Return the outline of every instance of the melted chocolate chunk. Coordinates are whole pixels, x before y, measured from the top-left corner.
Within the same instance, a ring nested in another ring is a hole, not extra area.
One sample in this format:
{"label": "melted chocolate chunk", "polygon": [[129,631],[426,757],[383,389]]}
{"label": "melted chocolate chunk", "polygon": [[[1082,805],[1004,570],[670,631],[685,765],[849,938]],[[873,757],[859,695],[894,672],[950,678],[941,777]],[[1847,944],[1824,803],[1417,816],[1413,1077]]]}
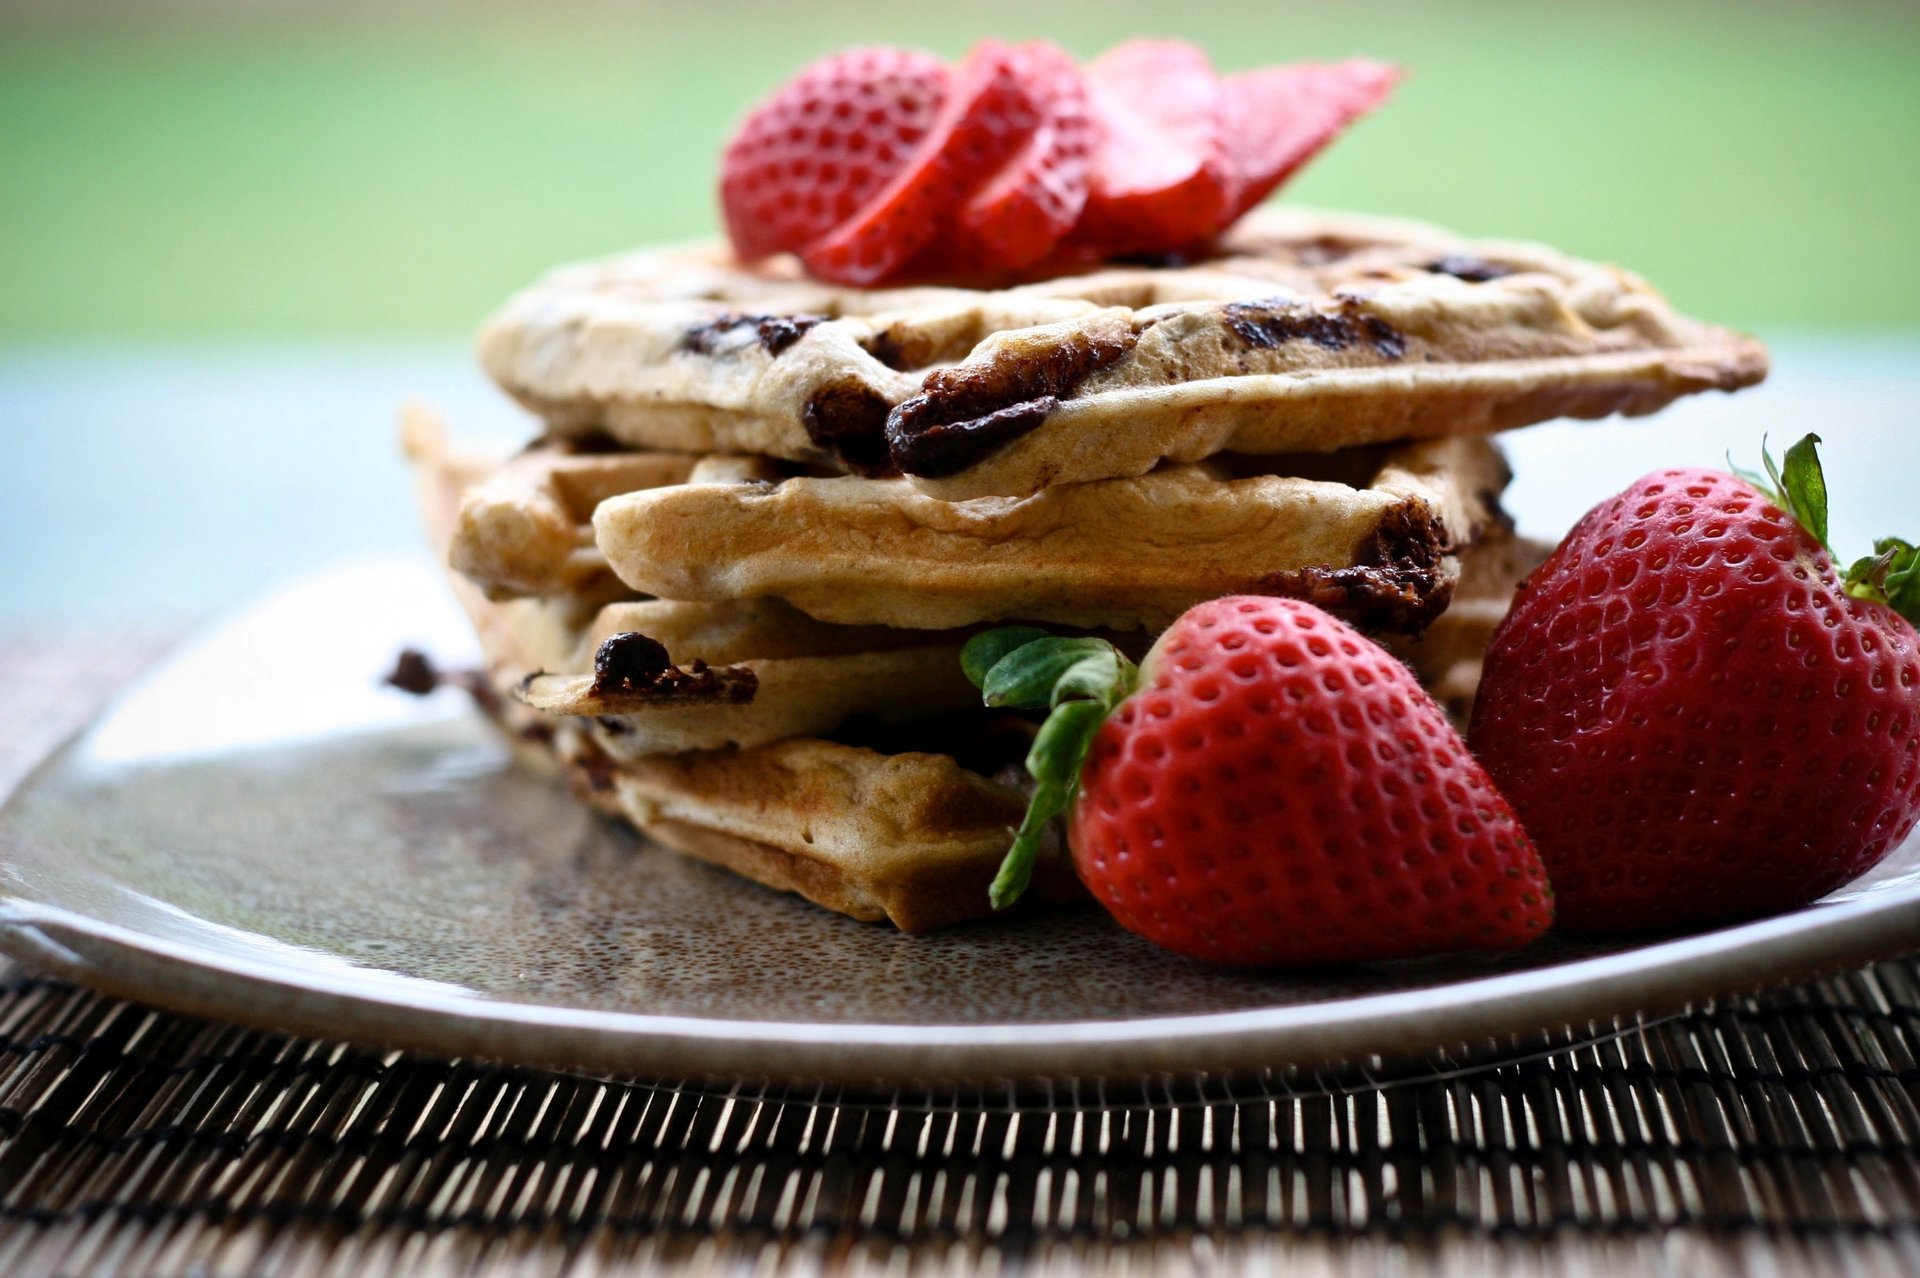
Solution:
{"label": "melted chocolate chunk", "polygon": [[408,648],[399,653],[394,667],[383,679],[384,683],[415,696],[426,696],[437,689],[441,682],[441,675],[430,659],[419,650]]}
{"label": "melted chocolate chunk", "polygon": [[885,424],[885,438],[892,461],[904,473],[933,477],[952,475],[968,468],[1040,424],[1087,377],[1124,357],[1138,340],[1135,332],[1121,338],[1075,332],[1039,353],[1004,354],[986,362],[935,371],[922,380],[922,393],[893,408]]}
{"label": "melted chocolate chunk", "polygon": [[803,408],[803,425],[811,441],[858,475],[877,476],[893,473],[894,469],[888,453],[886,430],[892,404],[878,392],[858,382],[843,382],[818,389]]}
{"label": "melted chocolate chunk", "polygon": [[688,330],[682,344],[684,349],[703,355],[712,354],[723,338],[737,330],[750,327],[762,348],[772,357],[778,357],[799,340],[808,330],[830,318],[824,315],[803,313],[794,315],[762,315],[729,313]]}
{"label": "melted chocolate chunk", "polygon": [[1361,317],[1361,324],[1368,342],[1385,358],[1395,360],[1403,358],[1407,350],[1405,336],[1376,316],[1368,314]]}
{"label": "melted chocolate chunk", "polygon": [[639,632],[622,632],[605,639],[595,652],[592,694],[605,700],[636,696],[650,702],[663,700],[751,702],[757,690],[757,675],[742,667],[714,668],[697,659],[684,667],[674,666],[664,645]]}
{"label": "melted chocolate chunk", "polygon": [[1329,351],[1342,351],[1364,341],[1387,359],[1398,359],[1406,355],[1405,337],[1377,316],[1346,310],[1329,314],[1282,300],[1226,304],[1223,311],[1230,330],[1250,346],[1271,350],[1287,342],[1304,340]]}
{"label": "melted chocolate chunk", "polygon": [[1427,264],[1425,268],[1429,272],[1449,275],[1469,283],[1482,283],[1516,274],[1515,268],[1476,257],[1463,255],[1448,255]]}
{"label": "melted chocolate chunk", "polygon": [[1406,501],[1388,509],[1356,553],[1354,566],[1341,568],[1310,568],[1264,575],[1255,586],[1259,592],[1304,599],[1366,630],[1417,634],[1433,622],[1450,604],[1454,584],[1442,576],[1442,564],[1451,547],[1444,524],[1423,502]]}
{"label": "melted chocolate chunk", "polygon": [[593,691],[599,695],[615,692],[631,692],[647,686],[673,667],[668,650],[656,640],[637,632],[623,632],[611,636],[600,644],[595,654]]}
{"label": "melted chocolate chunk", "polygon": [[454,687],[465,691],[484,714],[497,719],[502,708],[499,695],[482,671],[476,669],[441,671],[425,653],[408,647],[398,654],[394,667],[383,678],[383,682],[411,695],[425,697],[441,687]]}
{"label": "melted chocolate chunk", "polygon": [[[901,441],[894,455],[899,468],[907,473],[928,478],[940,478],[959,473],[1002,446],[1038,427],[1060,404],[1055,396],[1045,396],[1003,408],[971,420],[928,426]],[[902,408],[916,403],[910,399]]]}

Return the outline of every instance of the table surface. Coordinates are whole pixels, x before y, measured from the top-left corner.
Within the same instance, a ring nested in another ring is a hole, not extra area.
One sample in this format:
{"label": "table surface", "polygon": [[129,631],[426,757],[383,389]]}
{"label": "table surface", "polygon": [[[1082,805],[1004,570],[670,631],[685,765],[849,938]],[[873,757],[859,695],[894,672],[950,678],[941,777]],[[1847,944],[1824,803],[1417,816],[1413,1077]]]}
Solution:
{"label": "table surface", "polygon": [[[1920,958],[1696,1011],[1607,1040],[1472,1073],[1336,1091],[1236,1092],[1170,1080],[1108,1089],[1062,1088],[1055,1105],[903,1095],[893,1102],[577,1078],[264,1034],[144,1009],[0,966],[0,1274],[599,1274],[668,1266],[695,1272],[1071,1272],[1550,1273],[1920,1273]],[[20,462],[0,472],[0,720],[0,791],[199,616],[267,580],[340,553],[406,544],[404,477],[385,449],[387,392],[415,376],[502,436],[518,429],[445,351],[377,358],[308,352],[168,360],[144,355],[0,355],[0,416]],[[1920,463],[1920,343],[1861,350],[1808,343],[1745,414],[1714,400],[1632,428],[1550,427],[1514,439],[1521,523],[1544,530],[1652,463],[1656,451],[1693,463],[1816,427],[1829,437],[1841,542],[1913,507],[1905,492]],[[334,434],[314,425],[358,404]]]}

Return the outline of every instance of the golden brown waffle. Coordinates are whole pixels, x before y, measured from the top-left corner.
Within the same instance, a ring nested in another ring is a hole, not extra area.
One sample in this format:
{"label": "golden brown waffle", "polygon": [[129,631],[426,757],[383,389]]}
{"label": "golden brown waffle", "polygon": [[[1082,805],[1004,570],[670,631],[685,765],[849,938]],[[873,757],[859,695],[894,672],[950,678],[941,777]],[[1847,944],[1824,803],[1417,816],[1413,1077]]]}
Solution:
{"label": "golden brown waffle", "polygon": [[1372,631],[1418,631],[1444,610],[1459,570],[1454,553],[1499,518],[1493,500],[1507,482],[1506,464],[1490,442],[1466,439],[1271,461],[1288,469],[1275,475],[1237,459],[1168,466],[1145,476],[1054,487],[1028,498],[946,502],[923,494],[905,480],[796,477],[779,482],[695,483],[636,491],[602,501],[594,516],[597,543],[620,578],[641,593],[688,600],[779,598],[824,621],[940,630],[1011,619],[1120,630],[1162,628],[1191,604],[1224,594],[1250,593],[1304,597]]}
{"label": "golden brown waffle", "polygon": [[[888,920],[906,932],[925,931],[991,915],[987,890],[1027,805],[1023,788],[967,768],[955,758],[959,733],[992,734],[1002,721],[983,714],[926,726],[915,748],[878,750],[869,746],[804,737],[746,749],[615,760],[575,726],[557,733],[552,748],[571,769],[580,792],[603,811],[620,816],[666,846],[864,921]],[[1043,852],[1032,895],[1036,903],[1078,900],[1084,895],[1057,840]],[[1017,734],[1003,753],[1017,757],[1027,737]]]}
{"label": "golden brown waffle", "polygon": [[[407,421],[408,446],[419,471],[430,536],[459,570],[454,584],[480,638],[490,678],[503,696],[549,715],[596,717],[602,748],[618,758],[762,743],[829,732],[852,716],[910,720],[977,705],[978,695],[961,673],[958,657],[965,635],[825,624],[773,599],[709,603],[627,599],[601,604],[604,562],[592,576],[579,573],[591,531],[576,494],[600,492],[608,475],[654,477],[645,457],[527,453],[492,471],[451,451],[438,421],[417,411]],[[607,639],[621,634],[641,634],[661,645],[672,668],[626,683],[595,678],[596,658]],[[514,565],[513,585],[545,597],[515,597],[510,590],[478,590],[471,569],[479,563]],[[475,543],[495,554],[465,549]]]}
{"label": "golden brown waffle", "polygon": [[524,453],[487,472],[464,489],[447,543],[450,566],[496,598],[561,595],[596,600],[628,596],[594,544],[590,522],[593,510],[606,497],[647,487],[688,482],[700,468],[700,460],[684,454],[610,452],[573,455],[563,446]]}
{"label": "golden brown waffle", "polygon": [[1684,393],[1748,386],[1765,376],[1766,353],[1757,341],[1685,318],[1633,275],[1534,245],[1468,241],[1423,224],[1271,209],[1242,221],[1212,258],[1194,263],[1116,266],[1008,288],[847,289],[806,280],[789,259],[745,269],[712,244],[643,252],[557,271],[510,302],[483,331],[481,361],[501,385],[563,433],[605,432],[636,449],[759,454],[874,473],[906,472],[921,489],[948,499],[1031,493],[1051,484],[1144,474],[1164,460],[1197,461],[1221,452],[1327,451],[1380,441],[1486,433],[1551,418],[1651,413]]}

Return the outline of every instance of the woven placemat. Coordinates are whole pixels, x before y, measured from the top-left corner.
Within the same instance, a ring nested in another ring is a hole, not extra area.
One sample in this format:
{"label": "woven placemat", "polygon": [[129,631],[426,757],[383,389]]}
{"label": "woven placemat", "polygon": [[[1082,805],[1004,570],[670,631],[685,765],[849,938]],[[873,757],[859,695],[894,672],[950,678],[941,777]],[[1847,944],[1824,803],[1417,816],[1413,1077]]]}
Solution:
{"label": "woven placemat", "polygon": [[[1287,1272],[1303,1274],[1920,1273],[1920,960],[1908,960],[1697,1012],[1594,1043],[1483,1071],[1346,1090],[1206,1094],[1191,1086],[1062,1089],[1052,1104],[994,1105],[613,1082],[411,1056],[262,1033],[144,1009],[0,965],[0,1274],[598,1274],[671,1265],[698,1273]],[[35,691],[0,707],[0,786],[154,649],[120,635],[0,638],[0,680]]]}

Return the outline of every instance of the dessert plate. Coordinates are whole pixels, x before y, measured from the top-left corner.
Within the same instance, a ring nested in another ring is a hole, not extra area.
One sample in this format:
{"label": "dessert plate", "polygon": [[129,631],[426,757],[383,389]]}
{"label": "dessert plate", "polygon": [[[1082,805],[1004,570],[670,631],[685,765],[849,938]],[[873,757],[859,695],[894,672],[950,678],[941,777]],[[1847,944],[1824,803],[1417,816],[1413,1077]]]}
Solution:
{"label": "dessert plate", "polygon": [[251,608],[164,664],[26,780],[0,814],[0,948],[32,965],[128,998],[253,1025],[434,1052],[626,1075],[872,1083],[1425,1067],[1536,1049],[1708,999],[1906,951],[1920,934],[1920,837],[1865,880],[1796,913],[1695,935],[1610,942],[1554,939],[1517,954],[1382,964],[1308,975],[1215,971],[1148,947],[1090,908],[913,937],[851,921],[668,853],[585,811],[549,780],[517,770],[487,724],[451,689],[419,702],[379,683],[401,646],[423,646],[450,663],[472,658],[470,636],[429,563],[367,562],[303,581]]}

